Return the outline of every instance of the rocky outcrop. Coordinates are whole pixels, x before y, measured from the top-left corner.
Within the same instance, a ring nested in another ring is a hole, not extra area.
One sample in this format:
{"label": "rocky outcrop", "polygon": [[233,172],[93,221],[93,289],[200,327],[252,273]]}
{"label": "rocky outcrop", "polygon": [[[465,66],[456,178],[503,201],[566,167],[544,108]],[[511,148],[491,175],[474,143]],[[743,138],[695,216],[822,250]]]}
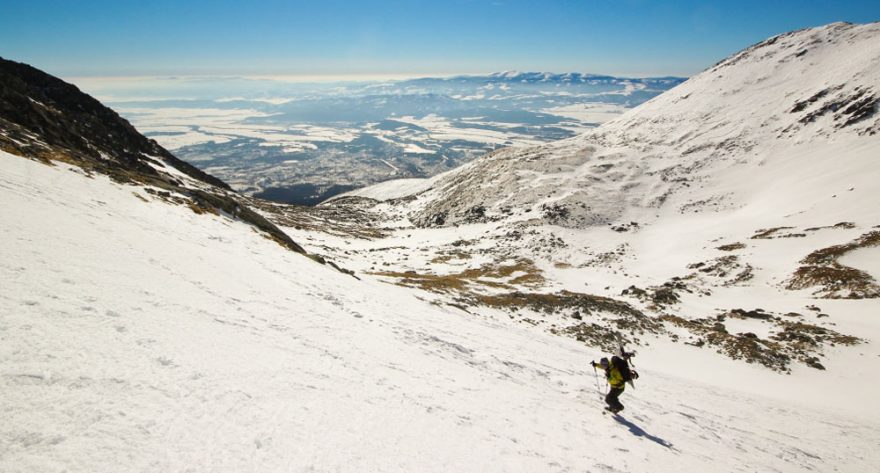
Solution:
{"label": "rocky outcrop", "polygon": [[160,173],[150,164],[160,161],[195,179],[223,189],[230,189],[224,182],[175,157],[154,141],[143,136],[127,121],[92,97],[80,91],[77,87],[28,65],[0,58],[0,147],[15,154],[46,159],[58,159],[62,157],[77,164],[119,177],[129,174],[161,179]]}
{"label": "rocky outcrop", "polygon": [[276,226],[248,207],[242,197],[232,191],[226,183],[177,158],[154,141],[143,136],[127,121],[92,97],[80,91],[77,87],[28,65],[0,58],[0,149],[16,155],[46,162],[61,161],[78,166],[89,172],[104,174],[119,182],[138,184],[160,189],[154,192],[169,202],[189,205],[194,211],[215,210],[233,216],[251,225],[288,249],[305,254],[305,250]]}

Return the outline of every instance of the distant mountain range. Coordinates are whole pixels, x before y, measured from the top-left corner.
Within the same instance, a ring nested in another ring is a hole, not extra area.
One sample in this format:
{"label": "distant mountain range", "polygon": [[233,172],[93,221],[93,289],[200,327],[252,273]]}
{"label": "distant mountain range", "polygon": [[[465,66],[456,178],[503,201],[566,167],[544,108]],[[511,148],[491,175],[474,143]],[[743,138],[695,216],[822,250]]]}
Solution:
{"label": "distant mountain range", "polygon": [[[679,85],[684,78],[621,78],[592,74],[510,73],[357,83],[292,85],[287,90],[281,83],[246,82],[243,89],[224,90],[221,95],[195,100],[147,100],[114,102],[110,104],[148,135],[187,160],[227,181],[236,190],[282,202],[312,205],[337,193],[395,178],[428,177],[444,172],[500,147],[527,146],[573,136]],[[198,82],[200,94],[225,84],[235,88],[243,85],[238,83],[207,84]],[[182,87],[181,94],[191,93],[196,83],[168,84],[168,88]]]}
{"label": "distant mountain range", "polygon": [[633,78],[574,72],[565,73],[505,71],[492,73],[484,76],[477,75],[473,76],[459,76],[452,79],[471,79],[485,81],[513,82],[526,83],[545,83],[549,82],[568,83],[595,84],[627,82],[649,84],[676,84],[684,82],[688,78],[672,76]]}

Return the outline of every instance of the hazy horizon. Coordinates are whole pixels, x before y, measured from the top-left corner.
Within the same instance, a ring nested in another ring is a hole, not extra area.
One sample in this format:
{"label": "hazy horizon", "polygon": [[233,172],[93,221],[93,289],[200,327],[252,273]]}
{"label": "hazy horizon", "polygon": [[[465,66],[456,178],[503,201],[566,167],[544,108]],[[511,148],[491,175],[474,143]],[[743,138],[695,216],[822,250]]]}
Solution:
{"label": "hazy horizon", "polygon": [[622,0],[611,5],[600,0],[531,2],[517,0],[391,1],[387,2],[336,0],[317,3],[265,0],[244,5],[233,2],[197,0],[184,4],[163,0],[141,4],[121,4],[107,0],[82,3],[10,0],[4,3],[4,14],[0,19],[0,56],[27,63],[60,77],[121,77],[164,76],[409,77],[477,74],[507,70],[569,72],[582,71],[626,77],[690,76],[739,50],[778,33],[840,21],[862,23],[880,20],[880,9],[874,1],[854,0],[831,2],[785,0],[774,2],[747,0],[739,2],[684,0],[653,2],[646,0]]}

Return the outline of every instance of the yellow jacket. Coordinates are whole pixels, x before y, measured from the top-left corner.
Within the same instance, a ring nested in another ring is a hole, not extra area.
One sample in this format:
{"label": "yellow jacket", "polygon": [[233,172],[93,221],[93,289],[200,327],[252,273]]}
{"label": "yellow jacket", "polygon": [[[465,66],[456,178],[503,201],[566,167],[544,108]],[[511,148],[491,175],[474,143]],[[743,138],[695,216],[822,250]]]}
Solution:
{"label": "yellow jacket", "polygon": [[612,364],[614,363],[610,363],[606,371],[606,377],[611,387],[621,389],[625,387],[625,382],[622,375],[618,369]]}

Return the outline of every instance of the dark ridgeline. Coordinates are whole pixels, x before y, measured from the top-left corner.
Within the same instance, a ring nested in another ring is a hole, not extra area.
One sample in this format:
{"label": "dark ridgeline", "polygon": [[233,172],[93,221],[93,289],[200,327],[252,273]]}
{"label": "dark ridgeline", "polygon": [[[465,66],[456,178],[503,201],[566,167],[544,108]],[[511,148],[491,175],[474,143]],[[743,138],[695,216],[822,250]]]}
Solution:
{"label": "dark ridgeline", "polygon": [[[306,254],[305,250],[269,221],[246,205],[243,198],[221,180],[177,158],[157,143],[141,134],[128,122],[112,110],[74,86],[28,65],[0,58],[0,149],[9,153],[45,162],[62,161],[78,166],[88,171],[106,175],[118,182],[147,185],[164,189],[157,194],[172,202],[189,202],[191,208],[213,211],[220,210],[258,228],[287,249]],[[148,163],[171,166],[202,184],[186,184],[173,175],[157,170]]]}
{"label": "dark ridgeline", "polygon": [[29,157],[45,159],[58,159],[62,157],[77,164],[120,178],[125,171],[160,179],[160,174],[146,162],[154,161],[144,155],[160,157],[168,164],[195,179],[225,189],[230,189],[226,183],[177,158],[154,141],[143,136],[127,121],[92,97],[82,92],[75,86],[28,65],[0,58],[0,148]]}

